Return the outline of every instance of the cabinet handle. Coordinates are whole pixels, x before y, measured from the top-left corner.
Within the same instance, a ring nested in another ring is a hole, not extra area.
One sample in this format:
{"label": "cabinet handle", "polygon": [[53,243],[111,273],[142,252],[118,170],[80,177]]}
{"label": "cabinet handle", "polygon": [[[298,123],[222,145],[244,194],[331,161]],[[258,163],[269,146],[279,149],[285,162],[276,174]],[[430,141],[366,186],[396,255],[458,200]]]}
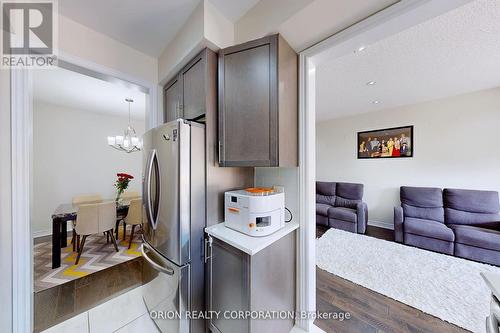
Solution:
{"label": "cabinet handle", "polygon": [[[204,240],[205,242],[205,253],[204,262],[207,263],[209,259],[213,258],[212,257],[212,244],[213,240],[211,236],[209,236]],[[211,254],[208,254],[209,253]]]}
{"label": "cabinet handle", "polygon": [[222,143],[219,139],[218,144],[218,162],[220,166],[221,163],[221,151]]}

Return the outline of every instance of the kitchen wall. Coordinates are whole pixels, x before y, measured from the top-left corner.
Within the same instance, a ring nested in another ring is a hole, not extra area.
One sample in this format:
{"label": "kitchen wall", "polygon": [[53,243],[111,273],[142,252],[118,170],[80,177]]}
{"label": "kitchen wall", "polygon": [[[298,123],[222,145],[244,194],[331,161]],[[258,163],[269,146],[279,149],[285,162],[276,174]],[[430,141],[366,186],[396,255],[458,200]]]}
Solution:
{"label": "kitchen wall", "polygon": [[[59,14],[59,47],[61,54],[110,68],[152,83],[157,83],[158,69],[158,60],[142,53],[111,38],[88,28],[71,20]],[[10,71],[0,69],[0,184],[8,184],[0,187],[0,250],[2,254],[0,258],[0,270],[7,273],[3,275],[0,287],[0,299],[2,299],[2,311],[0,311],[0,332],[12,332],[12,277],[10,273],[11,269],[11,252],[12,242],[11,227],[13,222],[11,212],[11,189],[9,185],[11,181],[10,122]]]}
{"label": "kitchen wall", "polygon": [[165,85],[171,78],[197,54],[206,47],[216,51],[220,48],[228,47],[234,43],[234,28],[233,23],[220,13],[216,7],[207,0],[202,0],[179,31],[174,38],[165,48],[161,54],[158,61],[158,81],[161,85]]}
{"label": "kitchen wall", "polygon": [[[37,101],[35,101],[33,109],[33,196],[32,223],[33,235],[38,236],[51,233],[51,214],[60,203],[70,203],[74,195],[99,193],[105,198],[115,198],[115,192],[114,183],[117,172],[126,172],[136,177],[129,185],[130,190],[141,191],[142,153],[138,152],[128,154],[115,150],[107,145],[107,136],[121,134],[128,123],[128,117],[115,116],[83,110],[73,109]],[[140,137],[144,132],[145,123],[143,119],[132,119],[132,124]]]}
{"label": "kitchen wall", "polygon": [[[370,222],[393,227],[393,206],[399,205],[399,189],[400,185],[447,187],[477,189],[500,190],[500,156],[498,123],[500,125],[500,88],[495,88],[440,100],[317,123],[316,135],[317,139],[317,180],[326,181],[336,181],[357,182],[365,184],[365,200],[368,204]],[[357,131],[414,125],[414,158],[361,160],[357,160]]]}
{"label": "kitchen wall", "polygon": [[[298,167],[279,168],[275,167],[259,167],[255,169],[255,186],[271,187],[276,186],[283,186],[285,193],[285,205],[291,212],[293,216],[293,221],[298,221],[299,215],[299,180]],[[287,220],[290,218],[288,212],[285,216]]]}
{"label": "kitchen wall", "polygon": [[10,71],[6,70],[0,70],[0,169],[0,202],[0,254],[0,272],[3,272],[0,285],[0,298],[2,301],[2,311],[0,311],[0,332],[12,332],[12,308],[10,305],[12,302],[12,277],[10,273],[12,270],[12,232],[11,228],[12,224],[11,207],[11,170],[10,139],[11,133],[10,120]]}

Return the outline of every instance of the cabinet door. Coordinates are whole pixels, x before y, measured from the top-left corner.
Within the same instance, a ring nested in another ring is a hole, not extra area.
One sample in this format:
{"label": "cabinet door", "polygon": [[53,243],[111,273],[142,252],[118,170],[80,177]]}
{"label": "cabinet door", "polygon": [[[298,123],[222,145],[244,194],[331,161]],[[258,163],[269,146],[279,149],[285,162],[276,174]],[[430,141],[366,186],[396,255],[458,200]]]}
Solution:
{"label": "cabinet door", "polygon": [[249,311],[250,307],[250,283],[249,272],[250,266],[249,257],[244,253],[220,241],[213,239],[211,252],[210,267],[209,306],[211,311],[220,311],[220,318],[211,318],[212,331],[218,332],[212,328],[215,327],[219,332],[226,333],[233,333],[231,332],[245,333],[249,333],[249,321],[244,319],[226,319],[223,315],[225,311]]}
{"label": "cabinet door", "polygon": [[277,36],[270,36],[264,38],[221,50],[219,54],[219,134],[220,166],[278,166],[278,124],[277,49]]}
{"label": "cabinet door", "polygon": [[164,123],[169,122],[183,117],[181,113],[182,103],[182,88],[181,81],[179,75],[171,81],[166,85],[164,92]]}
{"label": "cabinet door", "polygon": [[205,79],[206,63],[205,50],[189,63],[181,72],[183,89],[183,118],[189,120],[197,119],[201,117],[205,114],[206,99],[205,86]]}

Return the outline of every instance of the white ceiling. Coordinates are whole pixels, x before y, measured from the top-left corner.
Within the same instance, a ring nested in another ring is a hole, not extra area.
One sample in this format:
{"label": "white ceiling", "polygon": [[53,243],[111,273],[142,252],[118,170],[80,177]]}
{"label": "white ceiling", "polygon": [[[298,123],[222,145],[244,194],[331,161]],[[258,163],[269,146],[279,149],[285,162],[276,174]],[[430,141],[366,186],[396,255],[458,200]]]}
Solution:
{"label": "white ceiling", "polygon": [[[172,40],[201,0],[78,0],[59,0],[59,10],[61,14],[94,30],[100,32],[129,46],[151,56],[158,57],[166,46]],[[234,22],[260,0],[210,0],[224,16]]]}
{"label": "white ceiling", "polygon": [[[500,0],[477,0],[385,39],[369,45],[361,52],[353,52],[345,56],[321,63],[316,69],[316,92],[317,120],[319,121],[433,100],[500,86]],[[376,81],[376,85],[366,85],[370,81]],[[378,104],[371,103],[379,100]]]}
{"label": "white ceiling", "polygon": [[228,19],[234,23],[240,19],[245,13],[261,0],[209,0],[213,5],[217,7],[220,12]]}
{"label": "white ceiling", "polygon": [[131,105],[131,117],[138,119],[145,119],[146,97],[144,93],[112,83],[60,68],[55,69],[35,70],[33,76],[33,88],[34,100],[66,107],[72,109],[87,110],[85,111],[128,117],[128,106],[124,99],[131,97],[134,101]]}
{"label": "white ceiling", "polygon": [[60,13],[65,16],[94,30],[109,36],[142,52],[156,57],[173,38],[182,26],[199,2],[198,0],[84,0],[59,0],[58,4]]}

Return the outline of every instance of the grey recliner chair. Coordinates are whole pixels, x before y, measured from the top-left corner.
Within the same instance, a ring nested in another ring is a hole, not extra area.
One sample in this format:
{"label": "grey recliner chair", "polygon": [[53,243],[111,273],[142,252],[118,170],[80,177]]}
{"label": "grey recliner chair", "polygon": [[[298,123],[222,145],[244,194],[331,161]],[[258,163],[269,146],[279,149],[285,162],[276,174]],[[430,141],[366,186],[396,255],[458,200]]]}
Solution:
{"label": "grey recliner chair", "polygon": [[454,243],[455,237],[452,229],[447,227],[445,223],[443,197],[443,191],[439,188],[413,187],[401,186],[400,191],[401,207],[394,207],[394,214],[395,240],[402,243],[442,253],[454,255]]}
{"label": "grey recliner chair", "polygon": [[316,182],[316,224],[344,230],[351,232],[364,234],[366,231],[366,227],[368,219],[368,209],[366,203],[362,202],[364,188],[363,184],[335,182]]}

